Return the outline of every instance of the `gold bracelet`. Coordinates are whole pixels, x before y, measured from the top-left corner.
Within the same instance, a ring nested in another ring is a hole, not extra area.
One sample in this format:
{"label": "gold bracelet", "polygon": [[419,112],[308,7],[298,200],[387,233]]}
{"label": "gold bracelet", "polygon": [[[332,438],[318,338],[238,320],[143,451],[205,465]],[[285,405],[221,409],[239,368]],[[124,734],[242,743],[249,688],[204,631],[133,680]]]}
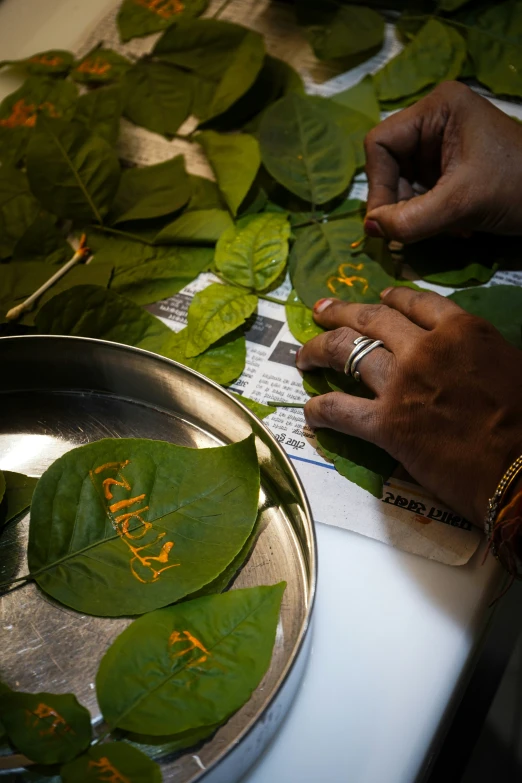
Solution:
{"label": "gold bracelet", "polygon": [[[489,501],[484,523],[484,528],[487,538],[491,541],[492,536],[502,502],[507,492],[514,480],[522,470],[522,454],[511,465],[501,479],[493,496]],[[492,551],[495,556],[498,556],[494,546],[492,546]]]}

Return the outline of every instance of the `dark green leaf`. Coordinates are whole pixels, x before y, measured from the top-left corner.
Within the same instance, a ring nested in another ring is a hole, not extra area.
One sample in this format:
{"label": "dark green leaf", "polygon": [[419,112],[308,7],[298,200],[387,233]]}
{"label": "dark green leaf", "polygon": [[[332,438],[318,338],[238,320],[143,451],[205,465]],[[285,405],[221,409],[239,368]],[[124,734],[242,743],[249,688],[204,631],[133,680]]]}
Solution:
{"label": "dark green leaf", "polygon": [[195,295],[188,311],[188,334],[186,348],[186,354],[189,358],[197,356],[222,337],[243,324],[256,308],[258,300],[256,296],[248,293],[238,288],[214,283]]}
{"label": "dark green leaf", "polygon": [[482,287],[469,289],[456,292],[448,297],[468,312],[485,319],[492,323],[509,342],[517,348],[522,349],[522,290],[519,286],[501,285],[497,285],[486,288]]}
{"label": "dark green leaf", "polygon": [[191,193],[190,182],[185,170],[185,163],[183,155],[179,155],[169,160],[155,165],[127,169],[122,172],[119,188],[111,210],[112,223],[116,224],[128,221],[142,220],[166,216],[181,209],[189,200]]}
{"label": "dark green leaf", "polygon": [[209,0],[123,0],[117,16],[117,22],[121,40],[125,42],[133,38],[144,36],[163,30],[176,23],[183,18],[197,16],[205,10]]}
{"label": "dark green leaf", "polygon": [[123,94],[119,85],[114,85],[94,90],[78,97],[74,119],[84,124],[92,134],[106,140],[112,147],[116,144],[120,129],[120,119],[123,108]]}
{"label": "dark green leaf", "polygon": [[263,404],[255,400],[250,399],[239,394],[236,394],[231,392],[239,401],[253,412],[258,418],[263,419],[275,412],[276,412],[277,408],[273,406]]}
{"label": "dark green leaf", "polygon": [[40,115],[36,131],[29,144],[27,154],[27,170],[29,182],[34,195],[51,211],[58,216],[80,220],[102,222],[102,217],[108,212],[117,190],[120,177],[120,168],[116,154],[109,144],[101,138],[90,134],[81,123],[45,118]]}
{"label": "dark green leaf", "polygon": [[334,122],[341,130],[344,136],[350,139],[357,168],[362,168],[365,163],[364,140],[367,134],[376,124],[370,118],[363,114],[333,101],[334,100],[318,97],[317,96],[310,99],[314,101],[315,105],[320,109],[324,111],[329,120]]}
{"label": "dark green leaf", "polygon": [[203,148],[213,170],[220,190],[232,214],[235,215],[252,184],[260,165],[260,155],[258,142],[254,137],[246,134],[225,135],[210,131],[205,131],[197,134],[197,140]]}
{"label": "dark green leaf", "polygon": [[155,244],[178,244],[205,243],[214,244],[227,229],[233,228],[233,223],[228,211],[220,209],[199,210],[187,211],[160,231],[154,239]]}
{"label": "dark green leaf", "polygon": [[[234,559],[249,537],[257,517],[259,473],[254,440],[251,436],[244,441],[227,446],[207,449],[188,448],[164,442],[139,439],[106,439],[73,449],[55,462],[42,476],[33,496],[28,549],[28,563],[32,575],[42,589],[56,599],[78,611],[101,616],[140,614],[176,601],[200,589],[216,578]],[[139,730],[149,733],[145,724]],[[161,734],[171,733],[167,726]]]}
{"label": "dark green leaf", "polygon": [[0,715],[10,741],[16,749],[28,757],[31,761],[41,764],[53,764],[67,762],[86,749],[90,742],[92,734],[90,712],[80,705],[73,694],[58,695],[47,693],[38,693],[34,694],[11,691],[3,694],[0,707]]}
{"label": "dark green leaf", "polygon": [[18,262],[38,261],[50,264],[63,264],[72,257],[74,250],[65,238],[63,234],[56,226],[56,218],[48,213],[40,212],[18,241],[13,251],[13,261]]}
{"label": "dark green leaf", "polygon": [[139,750],[127,744],[120,742],[111,742],[91,747],[84,755],[61,767],[60,773],[63,783],[98,783],[103,780],[125,783],[161,783],[162,776],[160,767]]}
{"label": "dark green leaf", "polygon": [[307,307],[300,299],[296,291],[292,290],[288,297],[285,310],[288,326],[293,336],[300,342],[304,344],[325,331],[313,320],[312,310]]}
{"label": "dark green leaf", "polygon": [[30,57],[19,60],[9,60],[0,62],[0,69],[7,65],[11,66],[22,67],[30,74],[35,75],[58,75],[62,76],[68,73],[74,63],[74,55],[66,50],[48,50],[36,54]]}
{"label": "dark green leaf", "polygon": [[[15,262],[0,267],[0,323],[4,322],[6,313],[13,307],[21,303],[51,277],[54,271],[49,265],[38,262]],[[37,300],[31,311],[26,312],[17,322],[24,325],[33,325],[40,310],[50,300],[60,293],[73,287],[87,283],[93,283],[95,287],[108,285],[112,272],[112,266],[105,265],[77,265],[58,281]]]}
{"label": "dark green leaf", "polygon": [[17,243],[33,223],[40,209],[39,204],[30,191],[26,175],[22,172],[12,167],[4,165],[0,167],[0,259],[7,258],[11,256]]}
{"label": "dark green leaf", "polygon": [[339,59],[367,52],[368,57],[381,47],[384,39],[384,20],[382,16],[371,9],[363,6],[347,5],[339,8],[326,24],[310,26],[307,31],[310,42],[317,57],[322,60]]}
{"label": "dark green leaf", "polygon": [[351,142],[334,122],[328,120],[324,112],[316,106],[313,99],[293,92],[269,107],[264,115],[259,130],[262,161],[269,172],[279,183],[296,195],[316,205],[325,203],[341,193],[347,188],[355,171],[356,165]]}
{"label": "dark green leaf", "polygon": [[[247,701],[269,667],[285,584],[230,591],[222,595],[207,596],[173,607],[167,607],[134,621],[113,643],[101,661],[96,681],[98,699],[104,717],[110,726],[156,735],[174,734],[204,726],[213,726],[238,709]],[[156,662],[154,668],[143,665],[153,655]],[[173,709],[172,704],[184,705],[179,709]]]}
{"label": "dark green leaf", "polygon": [[173,336],[165,344],[165,352],[173,359],[204,375],[219,384],[225,386],[230,384],[237,380],[245,368],[246,356],[246,343],[245,338],[239,329],[227,334],[202,353],[195,357],[187,357],[186,352],[189,329],[185,328]]}
{"label": "dark green leaf", "polygon": [[522,2],[494,3],[479,16],[475,24],[468,32],[468,46],[476,71],[476,78],[497,94],[501,94],[522,97]]}
{"label": "dark green leaf", "polygon": [[4,487],[5,491],[3,493],[0,479],[0,529],[4,527],[7,523],[29,508],[33,492],[38,479],[27,476],[23,474],[9,471],[3,471]]}
{"label": "dark green leaf", "polygon": [[355,86],[341,92],[332,95],[331,100],[344,106],[360,113],[369,118],[373,124],[377,124],[380,120],[380,108],[375,91],[373,80],[371,76],[367,76]]}
{"label": "dark green leaf", "polygon": [[125,740],[133,746],[138,745],[141,750],[146,753],[149,757],[161,759],[168,755],[173,754],[199,744],[203,741],[209,739],[219,728],[223,724],[218,724],[211,726],[207,726],[174,735],[158,736],[126,732],[113,732],[115,736],[120,733],[122,734]]}
{"label": "dark green leaf", "polygon": [[190,114],[192,109],[194,82],[192,75],[171,66],[160,63],[140,61],[123,76],[123,85],[125,100],[124,115],[134,123],[168,138],[173,136]]}
{"label": "dark green leaf", "polygon": [[290,226],[285,214],[265,213],[258,215],[250,215],[240,219],[237,223],[222,234],[216,246],[215,263],[217,269],[229,282],[260,292],[269,288],[281,275],[285,268],[288,255],[288,241],[290,234]]}
{"label": "dark green leaf", "polygon": [[187,209],[191,211],[211,210],[215,209],[222,210],[226,208],[226,204],[219,190],[217,183],[206,178],[194,175],[189,175],[192,193]]}
{"label": "dark green leaf", "polygon": [[426,88],[445,80],[452,80],[459,76],[466,58],[466,44],[461,35],[453,28],[435,19],[431,19],[422,28],[405,49],[388,63],[374,77],[377,96],[381,102],[395,101],[407,96],[416,95]]}
{"label": "dark green leaf", "polygon": [[131,61],[112,49],[108,49],[96,47],[83,58],[76,66],[71,73],[71,77],[77,82],[82,83],[106,83],[120,79],[132,65]]}

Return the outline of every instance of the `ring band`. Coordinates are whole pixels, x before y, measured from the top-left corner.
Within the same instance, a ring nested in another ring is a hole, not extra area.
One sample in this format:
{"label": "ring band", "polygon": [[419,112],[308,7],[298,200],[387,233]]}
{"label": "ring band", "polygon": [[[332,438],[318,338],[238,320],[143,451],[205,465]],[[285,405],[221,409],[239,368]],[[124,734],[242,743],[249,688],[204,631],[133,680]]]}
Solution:
{"label": "ring band", "polygon": [[360,336],[354,340],[355,347],[351,352],[345,364],[344,368],[344,372],[347,376],[350,374],[352,362],[357,356],[362,351],[368,346],[372,343],[372,339],[364,336]]}
{"label": "ring band", "polygon": [[357,368],[359,362],[376,348],[384,346],[383,341],[379,340],[373,340],[365,336],[359,336],[354,342],[355,347],[350,354],[344,368],[345,375],[351,374],[354,379],[358,382],[361,380],[361,375]]}

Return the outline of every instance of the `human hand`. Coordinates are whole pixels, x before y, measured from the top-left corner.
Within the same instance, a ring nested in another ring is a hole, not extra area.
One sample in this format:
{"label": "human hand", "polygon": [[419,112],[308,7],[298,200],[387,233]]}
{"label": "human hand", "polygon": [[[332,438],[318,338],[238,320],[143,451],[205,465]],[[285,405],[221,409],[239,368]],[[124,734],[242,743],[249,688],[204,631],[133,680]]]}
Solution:
{"label": "human hand", "polygon": [[366,386],[376,395],[374,400],[334,392],[313,398],[305,405],[305,416],[311,428],[326,427],[365,439],[383,448],[399,461],[415,479],[453,509],[477,524],[482,525],[488,500],[493,494],[504,472],[522,451],[522,353],[510,345],[491,324],[466,312],[449,299],[434,293],[396,287],[382,293],[382,304],[367,305],[347,303],[333,299],[322,300],[315,305],[314,318],[327,331],[300,348],[296,363],[299,370],[308,371],[323,367],[341,371],[360,334],[384,341],[385,348],[376,348],[361,360],[358,369]]}
{"label": "human hand", "polygon": [[485,231],[500,234],[522,234],[522,127],[486,100],[461,83],[447,82],[437,87],[431,94],[414,105],[388,118],[369,133],[365,141],[369,190],[365,229],[370,236],[383,236],[388,239],[409,243],[446,231],[468,232]]}

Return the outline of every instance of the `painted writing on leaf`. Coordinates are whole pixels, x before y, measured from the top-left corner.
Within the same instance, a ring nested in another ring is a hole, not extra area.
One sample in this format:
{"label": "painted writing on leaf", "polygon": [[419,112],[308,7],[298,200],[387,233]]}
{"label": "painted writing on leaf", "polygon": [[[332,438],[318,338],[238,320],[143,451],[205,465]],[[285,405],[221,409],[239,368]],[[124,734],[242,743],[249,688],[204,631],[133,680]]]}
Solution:
{"label": "painted writing on leaf", "polygon": [[94,768],[95,772],[101,776],[98,779],[107,783],[131,783],[131,781],[125,776],[120,773],[111,763],[108,758],[103,757],[96,761],[89,761],[89,768]]}
{"label": "painted writing on leaf", "polygon": [[181,0],[135,0],[136,4],[143,6],[152,12],[164,19],[169,19],[180,13],[184,10],[184,6]]}
{"label": "painted writing on leaf", "polygon": [[61,737],[66,733],[74,733],[66,721],[58,712],[48,705],[41,703],[33,710],[25,710],[27,728],[37,729],[41,737],[49,736]]}
{"label": "painted writing on leaf", "polygon": [[57,55],[49,55],[43,54],[41,55],[35,55],[29,58],[28,62],[31,63],[48,67],[57,67],[63,63],[63,58]]}
{"label": "painted writing on leaf", "polygon": [[337,275],[332,276],[328,279],[327,284],[328,287],[333,294],[337,294],[340,290],[340,286],[345,285],[349,287],[354,287],[355,283],[359,283],[362,288],[362,293],[365,294],[369,286],[367,279],[363,277],[349,274],[349,270],[361,271],[365,268],[363,263],[358,264],[344,263],[339,266]]}
{"label": "painted writing on leaf", "polygon": [[38,111],[45,111],[50,117],[60,117],[54,106],[49,102],[45,102],[37,106],[34,104],[26,104],[24,99],[21,99],[13,105],[10,116],[4,119],[0,119],[0,126],[9,128],[22,127],[35,127]]}
{"label": "painted writing on leaf", "polygon": [[106,75],[112,68],[111,64],[101,57],[86,58],[77,68],[78,72],[91,75],[102,76]]}
{"label": "painted writing on leaf", "polygon": [[206,662],[211,653],[207,650],[199,639],[186,630],[182,631],[173,631],[169,638],[169,645],[171,658],[175,660],[190,654],[195,650],[198,651],[195,656],[191,656],[192,660],[187,664],[187,667],[196,666]]}
{"label": "painted writing on leaf", "polygon": [[113,498],[113,487],[120,487],[132,494],[132,488],[122,471],[131,463],[127,460],[122,462],[112,462],[106,463],[89,472],[95,488],[97,484],[97,477],[108,472],[114,474],[105,477],[101,482],[108,515],[114,528],[131,553],[130,567],[134,578],[143,583],[152,583],[158,581],[162,573],[181,564],[179,563],[169,563],[169,555],[175,543],[171,541],[163,542],[162,539],[166,536],[166,532],[156,533],[152,523],[144,519],[142,515],[149,510],[145,494],[140,494],[110,503]]}

